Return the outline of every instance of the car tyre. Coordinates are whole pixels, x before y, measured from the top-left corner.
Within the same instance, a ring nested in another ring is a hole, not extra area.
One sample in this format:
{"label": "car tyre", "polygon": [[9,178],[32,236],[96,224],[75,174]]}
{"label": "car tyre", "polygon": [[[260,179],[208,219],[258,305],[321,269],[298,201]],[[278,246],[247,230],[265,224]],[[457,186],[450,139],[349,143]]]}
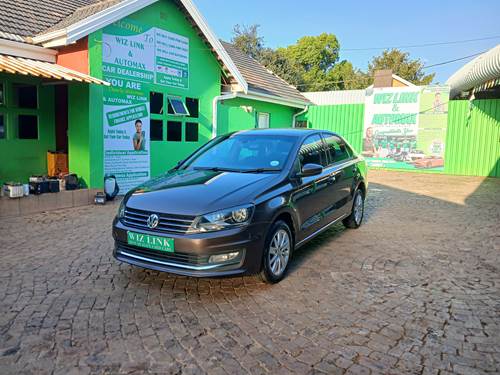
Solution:
{"label": "car tyre", "polygon": [[361,189],[357,189],[354,195],[353,200],[353,204],[351,214],[343,220],[344,227],[352,229],[356,229],[360,227],[362,223],[364,215],[364,201],[365,199],[363,191]]}
{"label": "car tyre", "polygon": [[282,280],[286,274],[294,246],[294,243],[291,231],[289,227],[285,222],[280,220],[274,223],[268,233],[263,254],[262,265],[260,276],[264,282],[272,284],[276,283]]}

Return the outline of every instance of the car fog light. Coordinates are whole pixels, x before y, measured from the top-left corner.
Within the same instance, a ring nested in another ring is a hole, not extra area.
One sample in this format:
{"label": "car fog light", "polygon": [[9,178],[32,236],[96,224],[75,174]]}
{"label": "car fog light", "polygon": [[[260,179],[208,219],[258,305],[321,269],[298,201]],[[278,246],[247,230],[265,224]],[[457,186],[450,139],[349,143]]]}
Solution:
{"label": "car fog light", "polygon": [[234,252],[222,254],[219,254],[210,256],[209,261],[209,263],[221,263],[229,261],[234,259],[237,258],[240,252],[238,251]]}

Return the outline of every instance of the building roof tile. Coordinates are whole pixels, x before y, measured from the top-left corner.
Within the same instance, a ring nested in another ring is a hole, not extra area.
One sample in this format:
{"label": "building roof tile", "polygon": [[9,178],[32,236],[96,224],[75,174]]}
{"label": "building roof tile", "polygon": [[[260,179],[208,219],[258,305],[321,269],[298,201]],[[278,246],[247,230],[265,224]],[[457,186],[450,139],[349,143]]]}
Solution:
{"label": "building roof tile", "polygon": [[221,41],[223,46],[247,82],[250,91],[259,94],[269,95],[287,100],[291,100],[307,103],[310,101],[300,93],[298,89],[294,87],[266,68],[254,59],[244,53],[232,44],[227,42]]}
{"label": "building roof tile", "polygon": [[[32,37],[45,31],[64,21],[66,19],[82,13],[85,8],[101,7],[98,11],[110,6],[110,0],[55,0],[48,1],[44,0],[0,0],[0,7],[2,10],[0,13],[0,32],[24,38]],[[116,3],[121,0],[111,0]]]}

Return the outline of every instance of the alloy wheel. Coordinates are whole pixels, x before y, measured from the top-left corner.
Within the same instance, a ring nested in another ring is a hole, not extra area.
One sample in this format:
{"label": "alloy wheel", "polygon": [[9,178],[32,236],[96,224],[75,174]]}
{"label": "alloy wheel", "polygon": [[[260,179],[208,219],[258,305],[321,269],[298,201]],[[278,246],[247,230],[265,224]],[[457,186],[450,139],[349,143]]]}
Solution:
{"label": "alloy wheel", "polygon": [[271,241],[269,251],[269,268],[274,276],[280,276],[285,270],[289,260],[290,252],[290,248],[291,244],[289,235],[287,231],[283,229],[279,229],[274,235]]}
{"label": "alloy wheel", "polygon": [[363,198],[361,193],[358,193],[355,198],[353,213],[354,213],[354,220],[358,226],[361,222],[363,215],[364,211]]}

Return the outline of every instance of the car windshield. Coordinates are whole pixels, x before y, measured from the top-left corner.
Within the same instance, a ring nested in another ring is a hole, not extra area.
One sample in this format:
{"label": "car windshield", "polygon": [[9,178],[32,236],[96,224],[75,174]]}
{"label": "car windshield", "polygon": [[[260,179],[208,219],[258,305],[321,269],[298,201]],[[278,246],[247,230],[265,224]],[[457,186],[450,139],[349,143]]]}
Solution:
{"label": "car windshield", "polygon": [[190,162],[187,168],[200,169],[228,170],[233,171],[248,172],[252,171],[261,172],[281,171],[286,162],[296,140],[294,137],[287,136],[265,135],[251,136],[253,135],[233,135],[209,148],[205,151],[196,156],[194,160]]}

